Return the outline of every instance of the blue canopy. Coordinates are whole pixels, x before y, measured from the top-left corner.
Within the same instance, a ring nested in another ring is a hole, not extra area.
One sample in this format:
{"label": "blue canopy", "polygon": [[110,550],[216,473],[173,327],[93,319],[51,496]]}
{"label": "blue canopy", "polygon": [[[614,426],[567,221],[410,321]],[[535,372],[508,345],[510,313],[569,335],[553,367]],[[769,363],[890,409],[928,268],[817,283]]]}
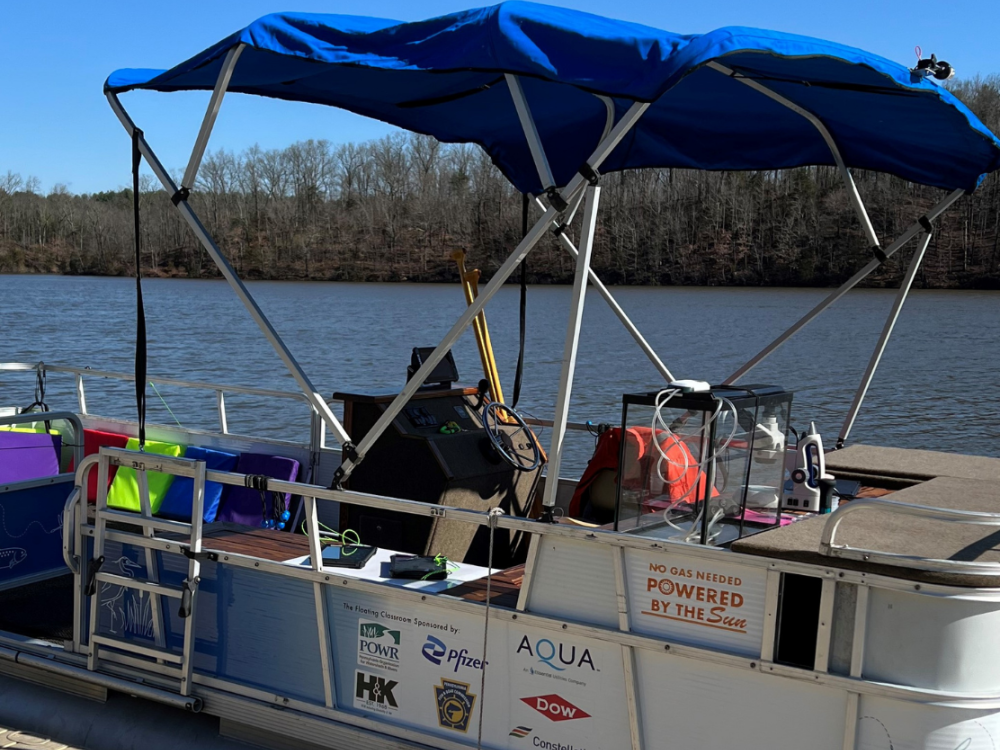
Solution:
{"label": "blue canopy", "polygon": [[816,129],[806,119],[741,82],[705,66],[713,60],[756,80],[819,117],[829,129],[849,167],[887,172],[915,182],[948,189],[974,190],[985,175],[1000,167],[1000,142],[953,94],[899,64],[851,47],[811,38],[744,27],[727,27],[702,35],[682,35],[575,11],[524,2],[509,2],[413,23],[353,16],[285,13],[266,16],[170,70],[126,69],[115,72],[106,81],[106,91],[213,89],[226,52],[238,44],[246,44],[228,87],[230,91],[336,106],[449,142],[478,142],[520,192],[538,192],[541,186],[503,74],[518,74],[557,182],[565,185],[600,141],[608,117],[605,103],[594,94],[612,98],[619,118],[636,100],[652,105],[602,166],[602,172],[651,166],[723,170],[771,169],[833,163],[831,153]]}

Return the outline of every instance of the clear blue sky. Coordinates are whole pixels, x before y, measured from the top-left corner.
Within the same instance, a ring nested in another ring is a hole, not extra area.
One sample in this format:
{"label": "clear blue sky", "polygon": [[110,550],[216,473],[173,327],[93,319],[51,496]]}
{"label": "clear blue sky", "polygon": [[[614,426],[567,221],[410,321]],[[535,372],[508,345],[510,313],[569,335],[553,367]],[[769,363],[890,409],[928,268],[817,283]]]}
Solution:
{"label": "clear blue sky", "polygon": [[[106,0],[13,0],[3,3],[4,18],[0,39],[0,168],[40,178],[43,192],[62,182],[76,193],[118,188],[129,182],[130,146],[102,94],[102,83],[112,70],[124,67],[169,68],[263,15],[274,11],[329,12],[414,20],[486,4],[475,0],[371,0],[361,3],[331,0],[200,0],[193,2],[129,2]],[[550,4],[575,8],[684,33],[697,33],[728,25],[748,25],[821,37],[862,48],[912,66],[916,44],[953,64],[961,78],[1000,72],[997,35],[1000,30],[1000,0],[958,0],[930,5],[912,0],[687,0],[683,2],[659,0],[550,0]],[[227,98],[209,148],[239,149],[258,143],[267,149],[309,138],[323,138],[336,142],[366,140],[388,133],[391,127],[344,112],[321,107],[235,95]],[[201,92],[165,94],[138,91],[122,99],[167,167],[176,174],[185,164],[209,95]]]}

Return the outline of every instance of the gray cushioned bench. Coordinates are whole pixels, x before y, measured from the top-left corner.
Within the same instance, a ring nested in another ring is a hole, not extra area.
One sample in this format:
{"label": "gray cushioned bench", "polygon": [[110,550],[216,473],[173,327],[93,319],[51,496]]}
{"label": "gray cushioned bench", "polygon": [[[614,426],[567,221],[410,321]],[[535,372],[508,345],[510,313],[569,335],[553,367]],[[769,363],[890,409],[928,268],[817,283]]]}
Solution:
{"label": "gray cushioned bench", "polygon": [[872,446],[858,444],[825,454],[827,470],[839,477],[878,481],[882,479],[895,480],[904,484],[912,484],[939,477],[952,477],[1000,482],[1000,458],[981,457],[930,451]]}
{"label": "gray cushioned bench", "polygon": [[[849,515],[840,523],[835,544],[888,552],[941,559],[1000,563],[1000,527],[978,526],[904,516],[881,509],[869,508]],[[879,565],[823,555],[819,550],[823,527],[830,515],[822,515],[805,519],[787,526],[762,532],[733,543],[731,548],[738,552],[853,570],[929,583],[970,587],[1000,587],[1000,576],[924,572],[901,566]],[[940,476],[893,493],[889,499],[899,502],[950,509],[1000,512],[1000,481],[974,478]],[[997,458],[952,463],[972,470],[981,466],[980,461],[1000,463]],[[905,451],[910,454],[943,455],[920,451]],[[916,471],[918,466],[907,459],[906,465]],[[938,468],[935,464],[927,463],[927,468]],[[966,460],[974,457],[955,456]]]}

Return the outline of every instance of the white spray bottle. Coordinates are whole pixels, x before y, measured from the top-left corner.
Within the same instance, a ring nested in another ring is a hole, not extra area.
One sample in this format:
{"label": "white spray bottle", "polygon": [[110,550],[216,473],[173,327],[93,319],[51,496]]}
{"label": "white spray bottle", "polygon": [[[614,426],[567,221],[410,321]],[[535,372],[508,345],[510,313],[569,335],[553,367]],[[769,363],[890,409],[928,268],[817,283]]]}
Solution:
{"label": "white spray bottle", "polygon": [[796,465],[791,474],[793,485],[792,495],[785,499],[785,507],[791,509],[821,512],[820,499],[821,495],[820,478],[833,479],[826,473],[825,460],[822,439],[815,427],[815,423],[811,423],[808,433],[800,439],[797,445],[797,456]]}

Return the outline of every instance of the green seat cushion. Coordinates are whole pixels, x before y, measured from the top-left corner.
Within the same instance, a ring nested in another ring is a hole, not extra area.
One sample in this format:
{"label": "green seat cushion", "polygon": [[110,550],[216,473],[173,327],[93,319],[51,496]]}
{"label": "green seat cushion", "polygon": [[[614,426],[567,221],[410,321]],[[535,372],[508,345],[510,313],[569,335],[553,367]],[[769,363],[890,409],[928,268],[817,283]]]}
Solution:
{"label": "green seat cushion", "polygon": [[[108,505],[113,508],[135,512],[141,511],[138,482],[135,470],[122,466],[116,473],[108,494]],[[150,471],[147,472],[151,509],[151,513],[157,513],[174,478],[171,474]],[[174,457],[182,456],[184,447],[175,444],[147,441],[145,445],[145,453]],[[126,450],[139,450],[138,439],[130,438],[126,446]]]}

